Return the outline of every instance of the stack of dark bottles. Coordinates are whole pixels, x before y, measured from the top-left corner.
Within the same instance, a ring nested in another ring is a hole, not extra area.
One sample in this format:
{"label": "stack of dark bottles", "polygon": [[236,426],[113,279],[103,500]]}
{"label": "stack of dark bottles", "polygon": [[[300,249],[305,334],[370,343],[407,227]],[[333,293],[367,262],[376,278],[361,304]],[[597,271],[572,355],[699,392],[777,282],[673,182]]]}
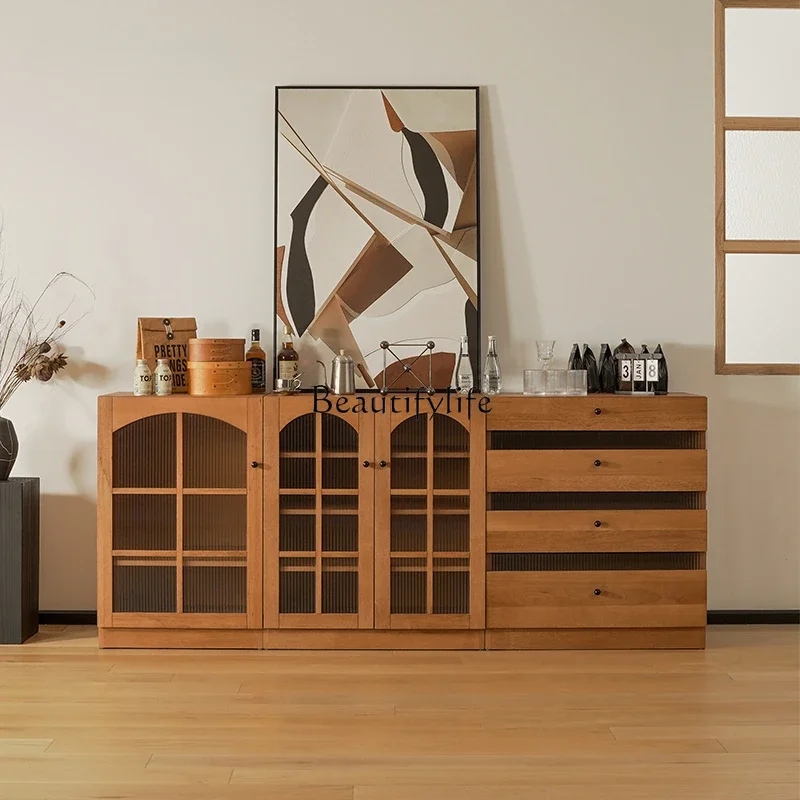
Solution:
{"label": "stack of dark bottles", "polygon": [[[585,370],[587,374],[587,393],[645,392],[646,386],[645,381],[621,380],[618,353],[636,355],[636,350],[624,337],[612,352],[609,343],[602,343],[600,350],[599,363],[595,358],[593,351],[587,344],[583,345],[583,354],[578,343],[573,344],[568,363],[568,370]],[[658,380],[654,394],[668,394],[668,371],[666,358],[660,344],[650,353],[647,344],[642,344],[640,355],[658,359]]]}
{"label": "stack of dark bottles", "polygon": [[589,345],[584,344],[584,350],[582,355],[578,344],[574,343],[568,362],[568,370],[585,370],[587,373],[587,394],[597,393],[601,391],[598,366],[594,354]]}

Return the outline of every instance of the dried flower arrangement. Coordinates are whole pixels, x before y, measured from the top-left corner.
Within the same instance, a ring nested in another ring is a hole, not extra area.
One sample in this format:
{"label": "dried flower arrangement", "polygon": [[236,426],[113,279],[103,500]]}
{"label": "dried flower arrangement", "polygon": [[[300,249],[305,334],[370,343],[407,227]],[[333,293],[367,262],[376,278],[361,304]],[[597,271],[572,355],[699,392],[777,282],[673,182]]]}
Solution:
{"label": "dried flower arrangement", "polygon": [[53,319],[46,310],[56,294],[63,296],[67,284],[72,284],[72,288],[81,288],[94,298],[87,284],[69,272],[59,272],[48,283],[33,303],[29,302],[20,289],[16,278],[7,278],[0,259],[0,410],[5,405],[21,385],[33,379],[44,382],[51,380],[53,376],[67,367],[67,357],[58,346],[59,340],[87,314],[88,310],[80,314],[69,324],[64,317],[74,303],[74,298],[67,303],[67,307]]}

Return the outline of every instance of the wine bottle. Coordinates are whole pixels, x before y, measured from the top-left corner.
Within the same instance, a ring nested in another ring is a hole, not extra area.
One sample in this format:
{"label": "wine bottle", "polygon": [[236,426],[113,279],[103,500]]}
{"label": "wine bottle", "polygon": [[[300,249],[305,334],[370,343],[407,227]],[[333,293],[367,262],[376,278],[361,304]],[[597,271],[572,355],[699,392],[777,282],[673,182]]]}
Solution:
{"label": "wine bottle", "polygon": [[495,395],[500,393],[502,389],[502,379],[500,365],[496,349],[496,337],[488,336],[488,349],[484,368],[483,385],[483,393],[487,395]]}
{"label": "wine bottle", "polygon": [[456,372],[456,388],[459,394],[468,394],[470,390],[474,388],[474,378],[472,370],[468,348],[468,337],[462,336],[460,340],[460,346],[459,357]]}
{"label": "wine bottle", "polygon": [[266,355],[260,344],[260,329],[255,328],[251,330],[251,344],[245,356],[246,360],[250,362],[251,368],[251,385],[253,393],[264,393],[266,389]]}

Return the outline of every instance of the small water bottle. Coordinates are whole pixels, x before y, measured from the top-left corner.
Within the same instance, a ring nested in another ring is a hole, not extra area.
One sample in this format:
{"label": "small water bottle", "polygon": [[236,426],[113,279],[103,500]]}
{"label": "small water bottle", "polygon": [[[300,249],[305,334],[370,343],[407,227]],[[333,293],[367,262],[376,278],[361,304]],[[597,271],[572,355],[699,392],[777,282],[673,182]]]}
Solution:
{"label": "small water bottle", "polygon": [[168,359],[158,359],[156,369],[154,374],[155,392],[156,396],[167,396],[172,394],[173,384],[173,374]]}
{"label": "small water bottle", "polygon": [[474,378],[468,350],[468,337],[462,336],[460,340],[460,347],[459,358],[456,370],[456,388],[459,394],[469,394],[470,390],[474,388]]}
{"label": "small water bottle", "polygon": [[484,369],[482,392],[486,395],[495,395],[500,393],[502,389],[502,381],[500,365],[496,349],[496,338],[493,336],[488,336],[488,347]]}
{"label": "small water bottle", "polygon": [[133,393],[136,396],[148,396],[153,394],[153,388],[152,373],[145,359],[138,359],[134,374]]}

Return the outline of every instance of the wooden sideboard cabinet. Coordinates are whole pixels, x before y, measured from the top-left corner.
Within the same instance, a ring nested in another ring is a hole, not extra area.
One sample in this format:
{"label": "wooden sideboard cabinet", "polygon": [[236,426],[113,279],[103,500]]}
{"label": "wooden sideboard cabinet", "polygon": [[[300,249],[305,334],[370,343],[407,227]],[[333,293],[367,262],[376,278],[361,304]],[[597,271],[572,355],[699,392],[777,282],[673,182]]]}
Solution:
{"label": "wooden sideboard cabinet", "polygon": [[399,397],[392,412],[392,397],[374,399],[387,413],[360,413],[350,410],[315,413],[311,395],[268,398],[265,403],[264,515],[264,621],[267,647],[482,646],[484,622],[485,535],[484,492],[484,421],[480,412],[417,414],[414,406],[405,411],[406,396]]}
{"label": "wooden sideboard cabinet", "polygon": [[435,648],[704,647],[706,608],[706,399],[698,396],[493,397],[489,414],[444,406],[418,414],[412,396],[364,395],[367,412],[356,412],[356,399],[318,414],[311,395],[216,398],[106,396],[99,401],[98,616],[102,647]]}
{"label": "wooden sideboard cabinet", "polygon": [[260,647],[262,633],[262,472],[262,399],[257,397],[202,398],[177,395],[166,397],[101,396],[98,411],[98,620],[101,647]]}
{"label": "wooden sideboard cabinet", "polygon": [[680,395],[639,397],[597,395],[571,398],[506,396],[496,398],[487,421],[487,648],[602,647],[703,647],[706,621],[706,450],[706,398]]}

